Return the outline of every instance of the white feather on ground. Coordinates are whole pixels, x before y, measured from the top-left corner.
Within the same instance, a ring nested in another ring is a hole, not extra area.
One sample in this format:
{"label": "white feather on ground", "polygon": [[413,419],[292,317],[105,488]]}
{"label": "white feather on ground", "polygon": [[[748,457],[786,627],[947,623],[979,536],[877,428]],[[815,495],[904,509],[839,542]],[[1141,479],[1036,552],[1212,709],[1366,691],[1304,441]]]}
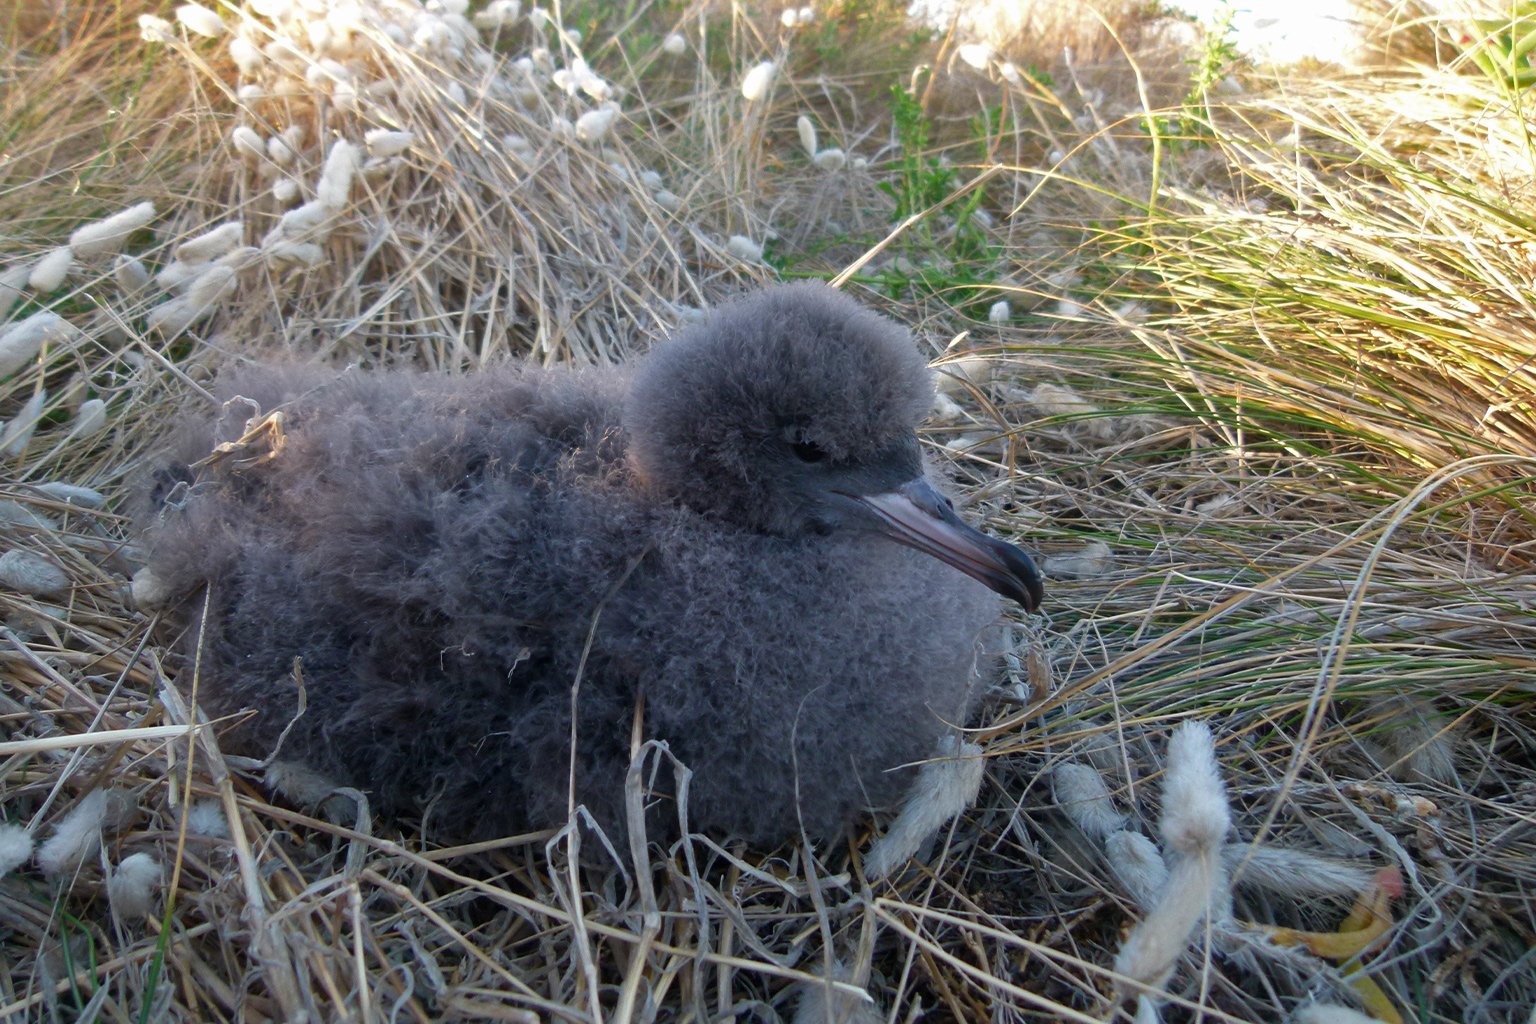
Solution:
{"label": "white feather on ground", "polygon": [[27,829],[19,825],[6,823],[0,825],[0,879],[4,877],[26,862],[32,856],[33,840]]}
{"label": "white feather on ground", "polygon": [[222,806],[217,800],[200,800],[192,803],[187,810],[187,831],[192,834],[216,838],[230,838],[229,824]]}
{"label": "white feather on ground", "polygon": [[[870,998],[864,998],[832,988],[825,980],[799,982],[796,986],[796,1009],[792,1024],[879,1024],[885,1020],[885,1016]],[[852,973],[843,963],[836,963],[831,977],[837,981],[851,981]]]}
{"label": "white feather on ground", "polygon": [[941,743],[940,758],[923,765],[896,819],[886,833],[872,845],[864,860],[864,873],[870,880],[882,878],[915,855],[923,843],[948,821],[973,805],[979,793],[984,771],[981,748],[974,744],[961,743],[956,737],[946,737]]}
{"label": "white feather on ground", "polygon": [[150,854],[141,852],[126,856],[114,869],[108,881],[108,894],[112,908],[121,921],[135,920],[143,917],[153,909],[163,883],[162,865]]}
{"label": "white feather on ground", "polygon": [[83,797],[56,825],[52,834],[37,850],[37,863],[47,876],[56,877],[72,871],[100,848],[101,830],[107,818],[109,795],[106,789],[98,789]]}

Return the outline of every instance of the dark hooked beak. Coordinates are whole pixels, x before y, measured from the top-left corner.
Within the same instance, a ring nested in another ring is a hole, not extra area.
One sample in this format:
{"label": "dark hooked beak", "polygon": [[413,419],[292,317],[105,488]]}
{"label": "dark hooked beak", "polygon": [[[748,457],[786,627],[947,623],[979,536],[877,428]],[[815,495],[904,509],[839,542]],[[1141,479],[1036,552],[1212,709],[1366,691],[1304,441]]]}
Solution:
{"label": "dark hooked beak", "polygon": [[1019,603],[1030,613],[1036,610],[1044,598],[1041,574],[1028,556],[1016,546],[987,536],[966,525],[954,512],[949,501],[924,478],[917,478],[892,491],[870,495],[848,495],[878,518],[882,531],[892,539],[937,558],[976,579],[994,591]]}

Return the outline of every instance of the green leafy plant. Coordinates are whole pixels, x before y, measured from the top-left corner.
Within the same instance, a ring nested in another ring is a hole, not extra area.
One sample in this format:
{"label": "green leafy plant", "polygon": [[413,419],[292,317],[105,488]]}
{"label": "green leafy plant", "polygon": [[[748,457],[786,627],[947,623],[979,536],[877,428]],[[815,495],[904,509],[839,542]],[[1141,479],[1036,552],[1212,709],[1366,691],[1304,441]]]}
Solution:
{"label": "green leafy plant", "polygon": [[1519,92],[1536,83],[1536,62],[1532,59],[1536,50],[1536,1],[1511,2],[1509,17],[1502,19],[1478,19],[1471,22],[1476,34],[1465,33],[1458,40],[1469,58],[1493,81],[1506,91]]}
{"label": "green leafy plant", "polygon": [[1241,58],[1236,42],[1233,21],[1235,12],[1230,3],[1224,3],[1214,14],[1206,27],[1200,52],[1187,62],[1192,68],[1189,87],[1176,112],[1149,115],[1142,120],[1144,130],[1176,148],[1182,147],[1196,148],[1208,145],[1213,136],[1209,124],[1208,100],[1211,92]]}

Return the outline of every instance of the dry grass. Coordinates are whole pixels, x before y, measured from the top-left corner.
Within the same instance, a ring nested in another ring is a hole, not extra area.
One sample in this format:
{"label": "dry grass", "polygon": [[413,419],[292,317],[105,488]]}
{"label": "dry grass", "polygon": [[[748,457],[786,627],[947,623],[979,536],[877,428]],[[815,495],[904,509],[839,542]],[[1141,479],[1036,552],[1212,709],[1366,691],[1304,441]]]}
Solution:
{"label": "dry grass", "polygon": [[[1047,616],[1019,624],[1017,653],[977,727],[989,764],[980,802],[903,873],[873,884],[861,872],[868,836],[823,849],[751,850],[697,836],[675,847],[609,850],[580,828],[448,851],[426,847],[405,822],[373,821],[359,795],[298,808],[262,789],[257,765],[220,754],[215,729],[184,736],[196,674],[158,623],[131,608],[124,483],[217,366],[270,353],[464,371],[510,354],[555,361],[621,359],[717,296],[771,275],[726,247],[731,233],[765,241],[790,273],[833,273],[886,235],[906,154],[888,116],[886,85],[861,63],[883,38],[851,5],[791,34],[772,13],[642,7],[631,25],[584,22],[593,64],[623,87],[621,127],[597,147],[550,130],[598,104],[551,90],[496,92],[513,70],[443,50],[428,60],[376,35],[364,77],[398,83],[354,108],[325,83],[280,99],[238,99],[226,44],[196,39],[147,48],[124,11],[13,25],[3,60],[0,281],[94,217],[149,199],[161,215],[128,243],[153,272],[174,263],[177,242],[233,218],[253,247],[280,221],[279,175],[311,196],[332,141],[381,125],[415,133],[404,160],[363,173],[324,231],[313,269],[250,254],[209,320],[168,338],[145,324],[163,289],[123,293],[103,262],[83,262],[59,290],[19,292],[12,320],[49,306],[75,325],[0,383],[0,418],[41,420],[5,464],[3,546],[52,560],[68,584],[52,594],[0,588],[0,807],[41,841],[93,792],[111,789],[102,845],[53,878],[31,863],[0,879],[0,1020],[791,1020],[874,1000],[856,1019],[1125,1020],[1110,968],[1125,931],[1148,910],[1092,828],[1053,795],[1050,772],[1066,762],[1091,767],[1109,790],[1103,817],[1156,840],[1167,737],[1181,719],[1214,727],[1238,842],[1268,857],[1325,856],[1354,880],[1301,892],[1316,863],[1297,859],[1278,883],[1232,852],[1233,913],[1196,935],[1156,999],[1166,1020],[1277,1021],[1314,998],[1422,1021],[1513,1021],[1536,1001],[1536,790],[1533,449],[1531,145],[1517,100],[1468,68],[1411,67],[1310,83],[1278,80],[1190,118],[1154,149],[1120,92],[1067,76],[1049,87],[958,67],[932,115],[961,117],[937,138],[960,188],[980,173],[985,247],[964,250],[970,223],[951,206],[912,222],[861,270],[855,288],[916,324],[936,353],[982,355],[992,371],[932,433],[991,529],[1042,550],[1053,577]],[[1363,964],[1337,964],[1272,930],[1335,931],[1361,877],[1395,868],[1405,886]],[[107,882],[115,865],[144,851],[166,872],[153,914],[113,914]],[[227,141],[240,124],[267,135],[304,125],[292,164],[240,159]],[[797,149],[796,116],[869,165],[825,173]],[[737,90],[744,68],[770,57],[784,64],[769,99],[747,104]],[[497,46],[508,58],[574,43],[518,23]],[[980,141],[962,129],[967,91],[1005,114]],[[65,503],[48,482],[98,488],[106,510]],[[108,427],[81,437],[81,405],[103,398]],[[1005,295],[1017,314],[1003,326],[978,318]],[[688,33],[688,53],[669,57],[660,42],[675,27]],[[676,213],[656,203],[647,168],[679,199]]]}

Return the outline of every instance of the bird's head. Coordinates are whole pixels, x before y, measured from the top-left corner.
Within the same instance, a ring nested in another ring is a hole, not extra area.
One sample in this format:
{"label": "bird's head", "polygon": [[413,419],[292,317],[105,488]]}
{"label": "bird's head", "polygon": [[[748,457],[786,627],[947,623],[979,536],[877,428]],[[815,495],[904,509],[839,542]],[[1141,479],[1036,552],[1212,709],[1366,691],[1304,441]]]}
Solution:
{"label": "bird's head", "polygon": [[823,284],[807,283],[776,287],[730,302],[648,354],[632,382],[624,415],[630,466],[648,488],[697,511],[742,528],[790,537],[852,529],[874,530],[943,560],[1033,611],[1042,597],[1040,575],[1023,551],[971,529],[955,515],[948,500],[927,479],[915,430],[934,402],[931,374],[905,329]]}

